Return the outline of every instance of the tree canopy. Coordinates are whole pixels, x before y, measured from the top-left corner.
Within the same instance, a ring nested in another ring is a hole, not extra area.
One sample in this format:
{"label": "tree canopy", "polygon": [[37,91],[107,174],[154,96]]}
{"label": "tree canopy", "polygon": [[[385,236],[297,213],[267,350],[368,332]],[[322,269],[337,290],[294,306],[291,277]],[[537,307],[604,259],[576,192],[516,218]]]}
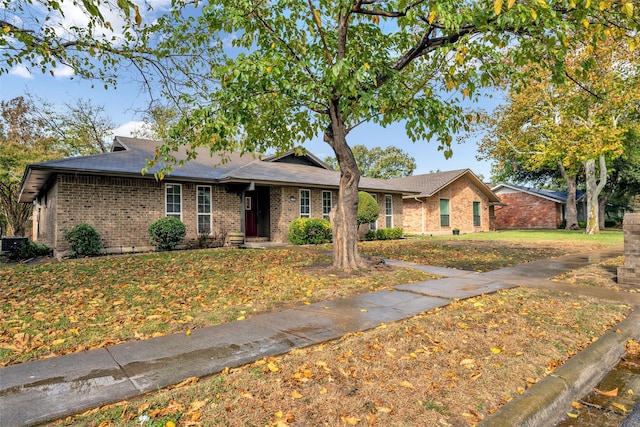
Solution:
{"label": "tree canopy", "polygon": [[[599,229],[599,207],[598,198],[607,181],[608,166],[625,152],[625,143],[637,127],[636,117],[640,100],[640,76],[637,72],[638,60],[622,40],[607,39],[596,47],[586,44],[580,45],[566,55],[566,71],[572,75],[581,76],[580,82],[573,80],[557,83],[548,71],[533,66],[539,78],[523,87],[512,87],[507,104],[497,110],[497,114],[490,121],[490,131],[480,147],[486,158],[491,158],[503,168],[512,162],[530,171],[558,169],[568,185],[568,195],[574,197],[576,176],[584,170],[587,193],[587,233],[597,233]],[[573,211],[571,217],[567,216],[567,227],[577,222]],[[568,197],[567,206],[573,208],[576,202]]]}
{"label": "tree canopy", "polygon": [[[171,35],[164,40],[160,52],[179,52],[190,55],[190,69],[199,76],[210,76],[210,82],[194,81],[182,100],[194,107],[180,122],[155,160],[169,160],[163,165],[167,171],[173,167],[171,153],[180,145],[262,152],[273,147],[285,151],[320,134],[332,148],[341,173],[339,197],[334,216],[334,267],[350,270],[365,266],[358,254],[356,218],[358,184],[361,174],[346,137],[355,127],[372,122],[384,126],[401,121],[412,141],[436,140],[446,156],[451,156],[452,135],[466,128],[470,121],[463,110],[464,99],[476,99],[482,88],[507,79],[526,76],[523,65],[534,62],[549,70],[556,79],[566,78],[565,52],[582,39],[595,43],[609,37],[610,28],[636,24],[632,2],[603,0],[599,5],[562,1],[518,2],[514,0],[479,1],[462,4],[455,1],[336,1],[314,2],[216,0],[200,6],[189,1],[177,2],[172,13],[159,20],[157,29]],[[629,47],[635,47],[635,33],[630,30]]]}
{"label": "tree canopy", "polygon": [[[411,175],[416,167],[415,159],[403,150],[397,147],[391,146],[384,148],[378,147],[374,147],[370,149],[363,145],[354,145],[352,150],[359,168],[361,175],[366,177],[386,179],[407,176]],[[328,157],[323,161],[338,171],[339,168],[337,160],[333,157]]]}

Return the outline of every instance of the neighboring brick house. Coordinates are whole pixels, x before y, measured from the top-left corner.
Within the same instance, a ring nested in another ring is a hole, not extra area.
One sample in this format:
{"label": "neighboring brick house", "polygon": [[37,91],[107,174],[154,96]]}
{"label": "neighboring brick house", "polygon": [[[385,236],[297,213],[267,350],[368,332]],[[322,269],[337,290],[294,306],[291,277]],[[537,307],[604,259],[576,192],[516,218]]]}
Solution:
{"label": "neighboring brick house", "polygon": [[[560,226],[565,218],[567,192],[544,190],[509,184],[500,184],[492,188],[495,194],[499,196],[503,204],[495,208],[496,224],[496,229],[555,229]],[[578,220],[583,220],[585,211],[583,191],[577,191],[577,202]]]}
{"label": "neighboring brick house", "polygon": [[403,196],[403,221],[404,231],[408,233],[429,234],[451,234],[453,229],[459,229],[461,233],[467,233],[493,230],[493,206],[501,201],[469,168],[451,171],[426,174],[393,179],[392,181],[408,192],[413,190],[416,194]]}
{"label": "neighboring brick house", "polygon": [[[33,240],[47,244],[60,256],[68,249],[63,234],[81,221],[90,224],[101,234],[105,251],[111,253],[150,250],[148,227],[153,221],[165,216],[174,216],[182,220],[187,228],[186,245],[195,246],[201,235],[222,236],[231,231],[243,231],[247,238],[286,242],[290,221],[301,216],[326,217],[337,200],[339,175],[310,153],[302,156],[291,153],[259,159],[251,155],[224,154],[212,156],[207,149],[199,149],[198,156],[159,181],[154,178],[153,171],[143,176],[140,171],[154,154],[159,142],[132,138],[116,137],[111,152],[97,155],[68,158],[29,165],[21,183],[19,201],[25,203],[33,202]],[[381,214],[376,227],[403,227],[402,202],[403,190],[394,181],[362,178],[359,188],[375,195],[381,208]],[[185,158],[184,148],[177,155],[178,159]]]}

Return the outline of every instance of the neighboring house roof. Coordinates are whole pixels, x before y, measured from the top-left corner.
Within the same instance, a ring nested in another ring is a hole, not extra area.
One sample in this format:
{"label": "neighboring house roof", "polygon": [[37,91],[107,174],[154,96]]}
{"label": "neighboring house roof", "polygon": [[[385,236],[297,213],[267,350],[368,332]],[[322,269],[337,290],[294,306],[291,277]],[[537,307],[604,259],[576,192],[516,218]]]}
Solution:
{"label": "neighboring house roof", "polygon": [[425,174],[411,176],[392,179],[389,181],[394,181],[404,188],[415,191],[420,194],[405,196],[405,198],[422,197],[431,197],[444,188],[460,178],[465,177],[474,183],[487,197],[490,203],[499,203],[500,200],[489,187],[485,184],[469,169],[460,169],[450,171]]}
{"label": "neighboring house roof", "polygon": [[[303,155],[303,159],[285,160],[296,155],[292,152],[277,156],[269,156],[261,160],[257,155],[222,152],[211,153],[207,148],[196,147],[197,156],[180,167],[176,167],[165,179],[172,180],[220,183],[278,183],[284,185],[339,187],[340,172],[331,170],[324,163],[309,153]],[[156,148],[162,144],[157,141],[123,137],[116,137],[111,152],[89,156],[73,157],[28,165],[22,179],[19,195],[20,202],[29,202],[34,200],[42,190],[46,188],[50,179],[57,173],[74,173],[97,174],[109,176],[140,176],[142,168],[147,164],[147,160],[154,157]],[[407,193],[401,186],[388,180],[361,178],[360,189],[370,191],[383,191]],[[187,151],[185,147],[181,147],[174,155],[178,161],[187,159]],[[161,168],[158,164],[147,173],[151,176]]]}
{"label": "neighboring house roof", "polygon": [[[529,194],[555,202],[562,204],[566,203],[568,191],[555,191],[533,188],[512,184],[508,184],[500,183],[491,189],[497,194],[510,190]],[[585,192],[579,189],[576,193],[576,201],[580,201],[584,196]]]}

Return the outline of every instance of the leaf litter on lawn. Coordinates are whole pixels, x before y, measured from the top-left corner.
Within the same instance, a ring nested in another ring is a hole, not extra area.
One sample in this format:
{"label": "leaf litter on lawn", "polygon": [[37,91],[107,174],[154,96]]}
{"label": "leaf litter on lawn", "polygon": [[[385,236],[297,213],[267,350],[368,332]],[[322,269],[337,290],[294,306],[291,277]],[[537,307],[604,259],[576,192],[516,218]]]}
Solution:
{"label": "leaf litter on lawn", "polygon": [[[137,426],[142,415],[160,427],[171,421],[180,426],[241,426],[254,425],[277,426],[345,425],[396,426],[423,425],[461,426],[474,425],[550,373],[626,316],[629,307],[555,291],[519,288],[455,302],[448,306],[394,324],[382,324],[373,330],[348,334],[340,339],[268,358],[180,387],[61,421],[55,425],[94,426]],[[170,409],[197,407],[197,413]]]}
{"label": "leaf litter on lawn", "polygon": [[3,266],[0,271],[0,366],[106,346],[125,341],[148,338],[246,318],[261,313],[279,310],[298,304],[374,291],[398,284],[427,280],[435,277],[412,269],[393,269],[350,275],[326,274],[330,259],[320,252],[292,250],[240,250],[214,249],[207,250],[104,257],[33,265]]}

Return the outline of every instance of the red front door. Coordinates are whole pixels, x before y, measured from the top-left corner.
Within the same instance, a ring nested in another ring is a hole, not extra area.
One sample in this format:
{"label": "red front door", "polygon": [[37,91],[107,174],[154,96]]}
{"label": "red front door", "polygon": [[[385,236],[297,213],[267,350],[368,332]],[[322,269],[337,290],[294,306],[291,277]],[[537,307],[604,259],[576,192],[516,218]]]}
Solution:
{"label": "red front door", "polygon": [[245,193],[244,203],[245,215],[245,236],[250,237],[257,237],[258,233],[257,220],[257,199],[255,191]]}

